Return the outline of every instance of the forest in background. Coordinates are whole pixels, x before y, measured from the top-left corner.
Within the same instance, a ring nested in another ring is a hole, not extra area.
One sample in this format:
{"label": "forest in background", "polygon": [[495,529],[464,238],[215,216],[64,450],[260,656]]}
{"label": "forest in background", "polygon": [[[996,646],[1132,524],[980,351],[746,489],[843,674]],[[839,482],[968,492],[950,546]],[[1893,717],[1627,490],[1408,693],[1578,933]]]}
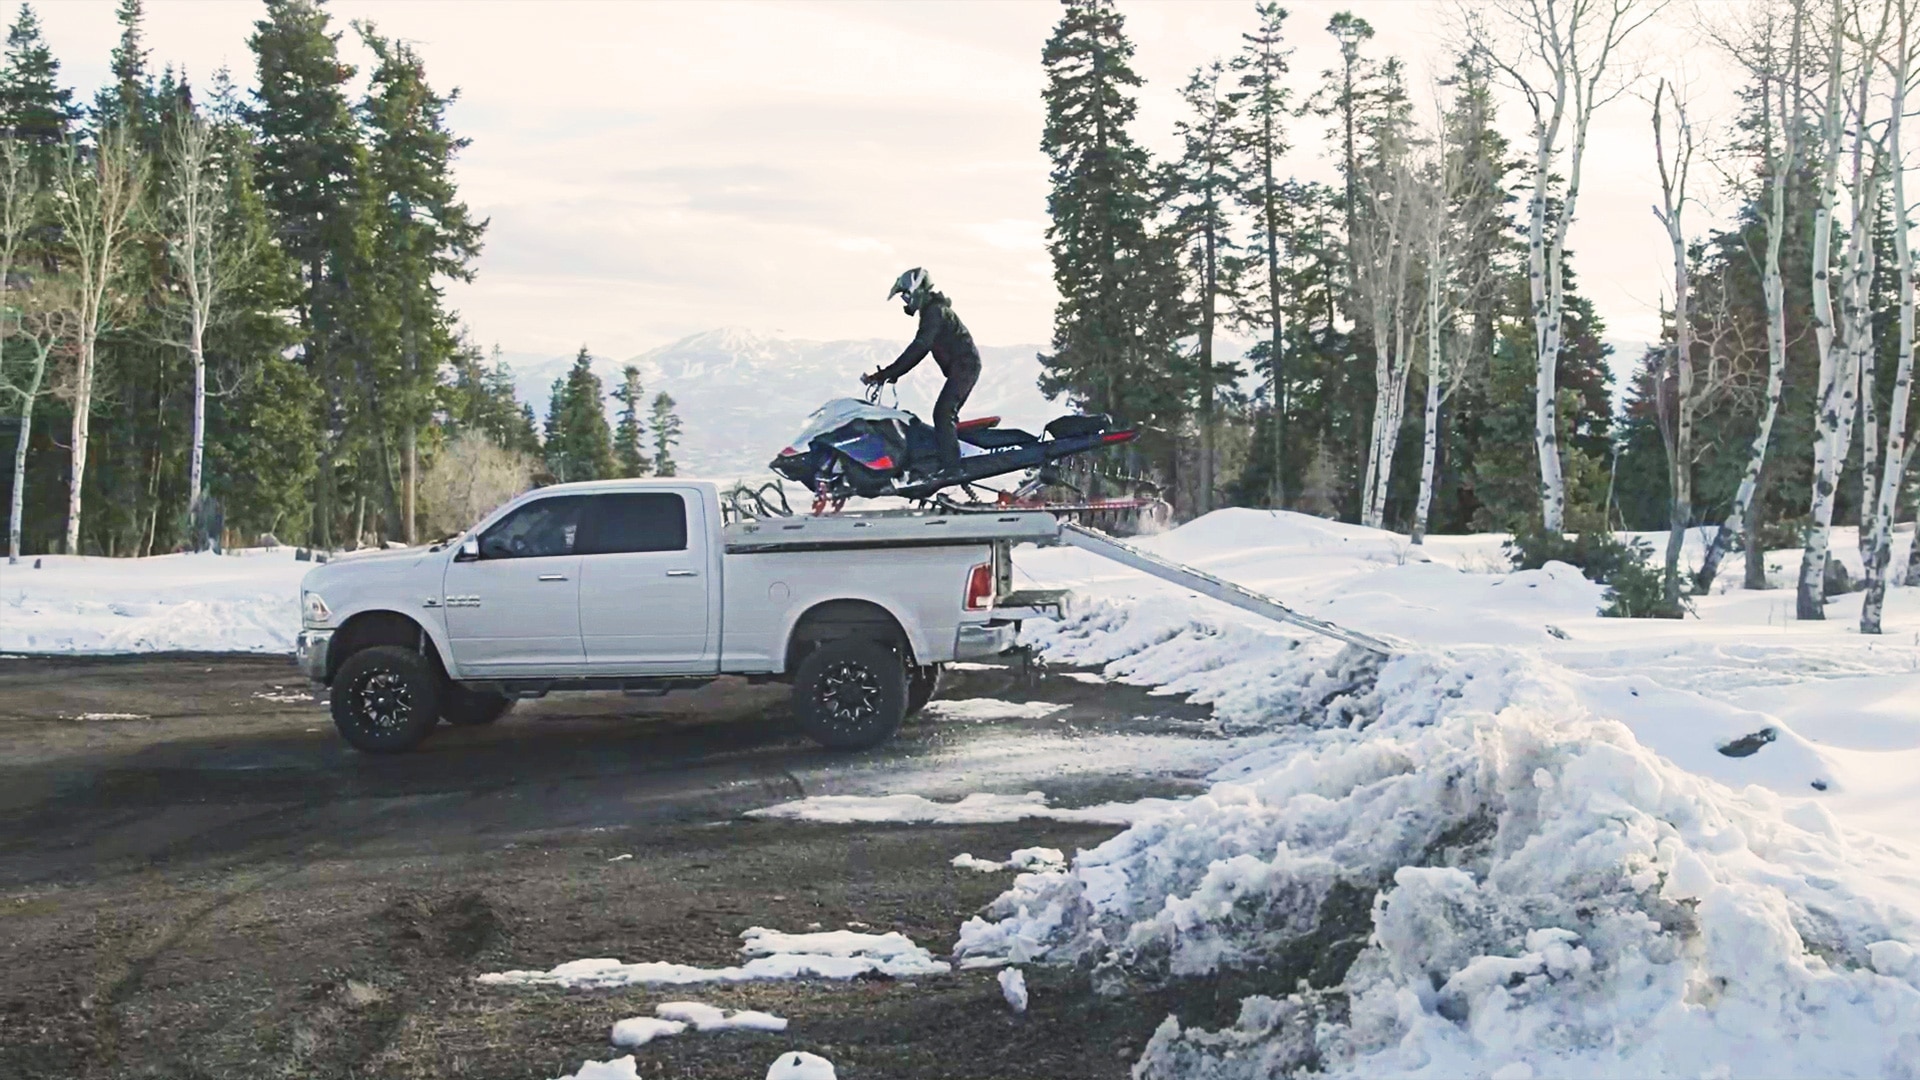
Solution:
{"label": "forest in background", "polygon": [[[1310,75],[1289,71],[1288,12],[1276,2],[1253,5],[1245,33],[1180,87],[1179,155],[1157,161],[1131,133],[1141,86],[1122,14],[1112,0],[1069,0],[1044,54],[1051,182],[1049,247],[1060,297],[1043,389],[1152,428],[1141,446],[1183,518],[1226,504],[1291,508],[1411,534],[1496,530],[1555,540],[1521,548],[1574,557],[1567,533],[1668,530],[1658,604],[1678,615],[1687,592],[1707,589],[1729,551],[1747,551],[1746,585],[1766,588],[1761,549],[1803,547],[1798,616],[1822,618],[1833,523],[1859,524],[1869,598],[1862,628],[1878,632],[1879,610],[1893,520],[1911,518],[1912,289],[1901,121],[1915,68],[1912,0],[1782,0],[1687,9],[1650,0],[1486,0],[1453,8],[1454,39],[1435,85],[1414,86],[1403,58],[1376,55],[1366,21],[1340,12],[1322,30],[1338,42],[1339,66]],[[1641,111],[1661,182],[1646,198],[1670,239],[1661,340],[1638,359],[1630,385],[1611,387],[1603,325],[1581,294],[1567,235],[1584,181],[1587,124],[1600,109]],[[1663,11],[1692,17],[1699,47],[1721,50],[1745,76],[1739,116],[1700,118],[1646,45],[1647,23]],[[1332,184],[1286,176],[1280,165],[1295,142],[1322,146],[1338,172]],[[1210,343],[1223,326],[1255,337],[1250,371],[1216,361]],[[1677,564],[1685,529],[1724,524],[1697,574]],[[1738,210],[1724,227],[1701,219],[1708,194],[1730,196]]]}
{"label": "forest in background", "polygon": [[554,386],[544,427],[514,394],[511,371],[468,341],[443,295],[447,283],[471,279],[486,227],[460,200],[453,162],[467,142],[449,130],[445,114],[456,93],[435,91],[417,52],[362,20],[343,30],[312,0],[267,0],[249,41],[257,88],[242,93],[224,70],[199,87],[170,65],[156,70],[144,44],[141,0],[121,0],[111,82],[83,105],[65,85],[31,6],[22,5],[8,33],[0,81],[0,424],[12,453],[0,484],[9,508],[9,556],[53,551],[129,556],[256,540],[260,535],[327,548],[440,537],[533,483],[671,471],[680,423],[666,394],[646,398],[633,369],[612,393],[623,405],[616,427],[605,416],[607,390],[582,357]]}
{"label": "forest in background", "polygon": [[[1422,59],[1445,77],[1416,86],[1406,58],[1379,55],[1368,23],[1346,12],[1303,29],[1275,2],[1250,4],[1245,32],[1179,86],[1178,154],[1155,159],[1132,134],[1142,83],[1114,0],[1067,0],[1043,55],[1050,254],[1060,297],[1041,390],[1147,430],[1122,472],[1151,477],[1182,519],[1228,504],[1292,509],[1409,533],[1499,530],[1533,537],[1667,529],[1661,600],[1671,612],[1743,550],[1747,585],[1765,586],[1760,549],[1802,546],[1799,613],[1820,617],[1832,524],[1860,524],[1870,591],[1907,572],[1886,562],[1891,523],[1911,517],[1911,273],[1900,122],[1913,70],[1912,0],[1772,0],[1700,11],[1696,36],[1746,74],[1738,116],[1698,117],[1644,45],[1658,0],[1494,0],[1455,8],[1455,32]],[[511,372],[468,342],[443,290],[474,274],[486,227],[460,199],[453,163],[463,146],[417,53],[364,21],[337,28],[317,0],[266,0],[252,36],[254,90],[217,72],[203,89],[147,56],[139,0],[122,0],[111,82],[84,105],[65,87],[30,6],[20,7],[0,67],[0,421],[16,453],[0,477],[10,509],[10,553],[148,554],[272,536],[322,547],[435,538],[531,483],[671,472],[681,423],[664,393],[648,396],[636,369],[603,386],[585,349],[552,389],[544,422],[513,394]],[[1578,213],[1588,124],[1600,109],[1642,111],[1663,182],[1646,196],[1671,242],[1662,340],[1638,359],[1628,386],[1611,386],[1604,326],[1580,290],[1567,229]],[[1289,69],[1291,33],[1331,34],[1340,62],[1319,73]],[[1725,524],[1698,573],[1677,564],[1684,529]],[[1288,175],[1295,146],[1314,147],[1335,166],[1332,183]],[[1221,332],[1253,339],[1243,367],[1212,354]],[[1736,206],[1730,222],[1703,221],[1707,197]]]}

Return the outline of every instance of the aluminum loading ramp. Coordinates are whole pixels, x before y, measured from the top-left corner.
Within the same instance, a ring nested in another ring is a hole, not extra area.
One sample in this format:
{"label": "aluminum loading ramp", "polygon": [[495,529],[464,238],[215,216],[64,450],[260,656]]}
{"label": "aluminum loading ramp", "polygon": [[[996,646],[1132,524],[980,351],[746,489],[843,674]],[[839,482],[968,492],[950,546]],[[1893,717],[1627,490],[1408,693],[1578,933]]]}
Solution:
{"label": "aluminum loading ramp", "polygon": [[1059,523],[1059,541],[1233,606],[1276,621],[1301,627],[1316,633],[1384,655],[1392,655],[1394,647],[1379,639],[1298,612],[1275,600],[1210,574],[1155,556],[1105,534],[1070,522]]}

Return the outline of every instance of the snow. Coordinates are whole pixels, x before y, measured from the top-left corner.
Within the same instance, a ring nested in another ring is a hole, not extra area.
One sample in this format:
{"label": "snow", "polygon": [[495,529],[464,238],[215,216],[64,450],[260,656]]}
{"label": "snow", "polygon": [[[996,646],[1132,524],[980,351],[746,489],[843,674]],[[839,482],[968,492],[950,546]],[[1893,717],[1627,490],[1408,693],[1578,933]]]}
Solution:
{"label": "snow", "polygon": [[972,824],[1008,823],[1033,818],[1065,821],[1128,824],[1163,813],[1177,804],[1174,800],[1151,798],[1128,803],[1108,803],[1082,808],[1050,807],[1043,792],[1008,795],[975,792],[953,802],[938,802],[912,793],[881,796],[813,796],[748,812],[750,816],[834,824],[871,823]]}
{"label": "snow", "polygon": [[1213,772],[1208,793],[1146,817],[1061,870],[1026,873],[960,934],[960,967],[1036,962],[1086,964],[1102,991],[1122,994],[1223,970],[1261,970],[1270,986],[1310,977],[1321,990],[1243,998],[1238,1022],[1215,1032],[1163,1023],[1135,1068],[1136,1078],[1247,1078],[1289,1074],[1312,1063],[1336,1076],[1920,1075],[1920,650],[1920,591],[1890,591],[1885,637],[1857,635],[1858,595],[1835,599],[1824,624],[1791,621],[1791,593],[1724,591],[1698,601],[1699,617],[1675,622],[1599,619],[1600,590],[1565,565],[1501,574],[1497,538],[1432,538],[1424,553],[1392,535],[1294,515],[1228,510],[1139,543],[1345,625],[1409,642],[1388,661],[1312,639],[1070,549],[1019,552],[1021,583],[1073,587],[1080,598],[1066,620],[1028,628],[1047,662],[1098,667],[1104,677],[1206,701],[1229,731],[1269,733]]}
{"label": "snow", "polygon": [[1023,1014],[1027,1011],[1028,994],[1023,972],[1019,969],[1008,967],[1001,970],[997,978],[1004,998],[1013,1012],[1017,1014]]}
{"label": "snow", "polygon": [[977,722],[1025,719],[1043,719],[1069,708],[1065,704],[1046,702],[1011,702],[994,699],[948,699],[929,702],[924,708],[923,715],[940,720]]}
{"label": "snow", "polygon": [[678,1023],[681,1028],[691,1025],[701,1032],[732,1030],[748,1030],[774,1032],[784,1031],[788,1026],[787,1019],[764,1012],[752,1010],[728,1010],[695,1001],[676,1001],[658,1005],[655,1011],[661,1022]]}
{"label": "snow", "polygon": [[1003,862],[980,859],[966,852],[954,857],[950,864],[956,867],[988,872],[1012,869],[1027,871],[1040,870],[1044,871],[1064,870],[1066,866],[1065,856],[1059,849],[1040,847],[1017,849]]}
{"label": "snow", "polygon": [[577,1072],[556,1079],[558,1080],[638,1080],[636,1061],[633,1055],[627,1055],[608,1061],[585,1061]]}
{"label": "snow", "polygon": [[227,554],[186,554],[130,559],[46,555],[10,565],[0,561],[0,651],[23,653],[74,653],[93,654],[183,651],[290,653],[300,625],[299,582],[313,564],[295,560],[292,548],[238,550]]}
{"label": "snow", "polygon": [[833,1065],[829,1060],[804,1051],[794,1051],[783,1055],[771,1065],[766,1075],[766,1080],[837,1080]]}
{"label": "snow", "polygon": [[476,981],[487,986],[551,986],[569,989],[597,989],[644,985],[681,985],[790,980],[804,978],[847,980],[872,973],[897,978],[947,974],[951,969],[947,963],[934,960],[929,952],[897,932],[878,935],[841,931],[791,935],[755,926],[743,932],[742,954],[753,958],[740,965],[721,968],[704,968],[668,962],[626,962],[610,958],[591,958],[565,962],[547,970],[518,970],[481,974]]}
{"label": "snow", "polygon": [[610,1040],[615,1047],[638,1047],[646,1045],[657,1038],[675,1036],[685,1031],[688,1024],[679,1019],[665,1018],[663,1013],[663,1018],[647,1017],[632,1017],[617,1021],[612,1028]]}

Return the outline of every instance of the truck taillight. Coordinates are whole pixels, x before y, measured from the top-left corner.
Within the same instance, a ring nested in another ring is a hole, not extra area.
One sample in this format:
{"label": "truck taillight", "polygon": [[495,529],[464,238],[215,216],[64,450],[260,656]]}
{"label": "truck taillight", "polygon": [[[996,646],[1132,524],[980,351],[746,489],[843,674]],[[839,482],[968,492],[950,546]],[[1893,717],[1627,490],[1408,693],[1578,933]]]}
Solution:
{"label": "truck taillight", "polygon": [[967,610],[982,610],[991,608],[994,590],[992,563],[982,563],[972,567],[969,575],[966,593],[965,606]]}

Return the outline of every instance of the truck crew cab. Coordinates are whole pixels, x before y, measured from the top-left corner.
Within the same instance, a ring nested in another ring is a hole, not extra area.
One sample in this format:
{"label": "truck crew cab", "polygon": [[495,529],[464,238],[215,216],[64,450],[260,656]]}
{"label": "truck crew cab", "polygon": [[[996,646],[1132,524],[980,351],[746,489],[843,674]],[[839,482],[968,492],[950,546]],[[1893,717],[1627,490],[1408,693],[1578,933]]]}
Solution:
{"label": "truck crew cab", "polygon": [[459,726],[491,723],[520,698],[573,689],[656,691],[697,687],[725,673],[792,682],[794,712],[806,734],[831,749],[860,749],[882,742],[932,695],[941,664],[999,654],[1013,647],[1019,619],[1040,613],[1058,597],[1010,595],[1011,544],[1055,541],[1059,526],[1048,513],[950,514],[902,511],[724,521],[717,486],[700,480],[652,479],[565,484],[539,489],[506,504],[459,538],[431,547],[345,556],[313,569],[304,579],[297,661],[311,678],[330,687],[331,712],[342,736],[362,752],[396,753],[418,746],[442,719]]}

